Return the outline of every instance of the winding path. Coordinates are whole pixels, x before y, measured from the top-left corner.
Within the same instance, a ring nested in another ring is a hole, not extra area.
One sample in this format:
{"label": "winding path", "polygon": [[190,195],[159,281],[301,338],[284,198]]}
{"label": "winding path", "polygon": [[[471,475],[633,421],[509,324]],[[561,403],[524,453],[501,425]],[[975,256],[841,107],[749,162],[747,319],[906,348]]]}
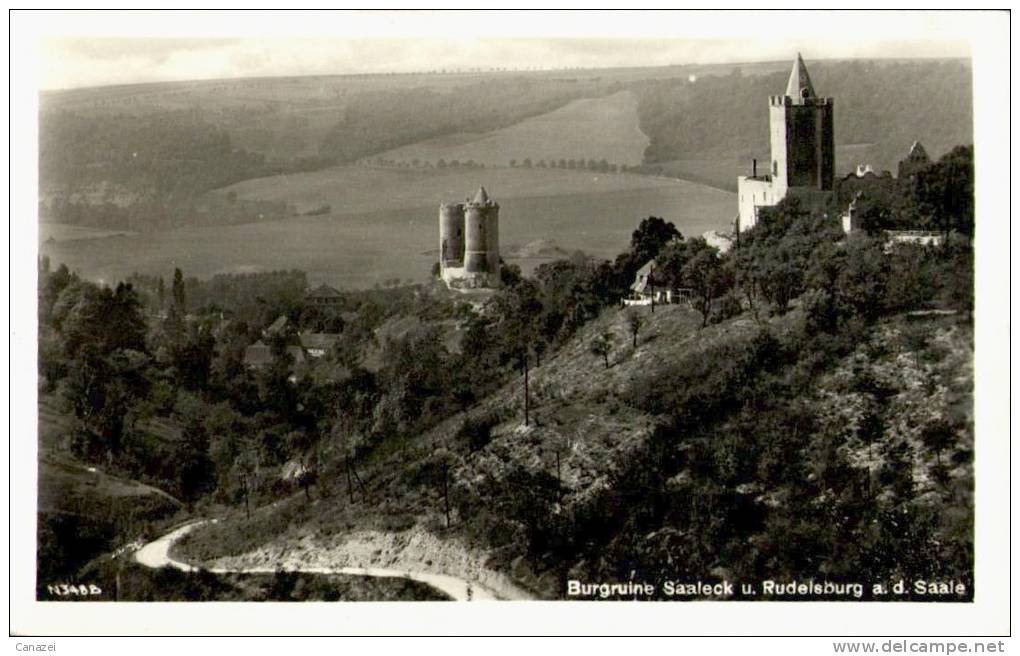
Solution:
{"label": "winding path", "polygon": [[[362,568],[350,567],[336,568],[314,567],[286,568],[290,571],[314,574],[334,574],[407,579],[424,583],[458,601],[468,601],[477,600],[490,601],[499,599],[494,593],[477,583],[453,576],[423,572],[413,572],[382,568]],[[176,541],[192,530],[211,520],[198,520],[180,527],[143,546],[135,552],[134,557],[138,563],[151,568],[158,568],[168,566],[187,572],[199,571],[198,567],[172,558],[169,554],[169,550]],[[270,567],[232,568],[214,567],[205,570],[217,574],[271,574],[278,570]]]}

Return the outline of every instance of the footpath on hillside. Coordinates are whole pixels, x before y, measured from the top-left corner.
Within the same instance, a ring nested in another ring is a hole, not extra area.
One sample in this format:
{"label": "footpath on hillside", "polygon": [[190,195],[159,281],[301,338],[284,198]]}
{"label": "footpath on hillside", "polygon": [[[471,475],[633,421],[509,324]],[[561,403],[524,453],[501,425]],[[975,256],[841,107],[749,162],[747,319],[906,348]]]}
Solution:
{"label": "footpath on hillside", "polygon": [[[434,571],[419,571],[415,569],[414,554],[427,551],[434,555],[443,551],[433,535],[429,541],[423,530],[409,540],[393,534],[377,532],[364,532],[353,535],[347,544],[338,548],[318,549],[311,545],[303,545],[291,551],[279,550],[274,555],[267,547],[236,557],[218,559],[211,567],[199,567],[173,558],[169,551],[178,540],[196,528],[215,520],[197,520],[184,525],[141,547],[133,556],[137,562],[150,568],[171,567],[187,572],[203,570],[216,574],[271,574],[280,570],[314,574],[344,575],[407,579],[424,583],[458,601],[481,601],[525,599],[530,597],[501,575],[481,568],[476,561],[472,564],[481,581]],[[399,567],[374,567],[375,557],[383,553],[394,554],[390,561]],[[474,559],[464,553],[458,555],[462,561]],[[417,561],[432,564],[431,560]],[[387,544],[390,549],[379,548]]]}

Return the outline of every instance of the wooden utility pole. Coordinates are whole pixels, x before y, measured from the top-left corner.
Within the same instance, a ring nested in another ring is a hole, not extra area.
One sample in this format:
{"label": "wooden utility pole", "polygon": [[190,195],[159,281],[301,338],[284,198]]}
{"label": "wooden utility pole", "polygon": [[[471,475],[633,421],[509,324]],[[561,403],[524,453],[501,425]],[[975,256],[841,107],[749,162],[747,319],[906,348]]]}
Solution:
{"label": "wooden utility pole", "polygon": [[524,412],[525,418],[524,422],[525,426],[529,425],[530,406],[529,387],[529,377],[528,356],[525,352],[524,359]]}
{"label": "wooden utility pole", "polygon": [[366,487],[359,475],[357,471],[356,466],[352,464],[350,467],[350,469],[353,474],[355,480],[362,494],[363,500],[366,500],[368,496],[368,492]]}
{"label": "wooden utility pole", "polygon": [[443,488],[445,512],[446,523],[446,527],[450,528],[450,511],[448,493],[448,463],[444,462],[442,465],[443,479]]}
{"label": "wooden utility pole", "polygon": [[247,474],[242,474],[241,478],[242,486],[242,491],[244,496],[246,515],[246,519],[250,521],[250,504],[249,500],[250,492],[250,483]]}
{"label": "wooden utility pole", "polygon": [[350,503],[353,504],[354,502],[352,482],[350,461],[349,460],[349,455],[345,453],[345,466],[347,485],[347,489],[349,497]]}
{"label": "wooden utility pole", "polygon": [[562,486],[561,463],[560,450],[558,445],[555,452],[556,458],[557,480],[557,502],[562,502],[562,492],[563,486]]}

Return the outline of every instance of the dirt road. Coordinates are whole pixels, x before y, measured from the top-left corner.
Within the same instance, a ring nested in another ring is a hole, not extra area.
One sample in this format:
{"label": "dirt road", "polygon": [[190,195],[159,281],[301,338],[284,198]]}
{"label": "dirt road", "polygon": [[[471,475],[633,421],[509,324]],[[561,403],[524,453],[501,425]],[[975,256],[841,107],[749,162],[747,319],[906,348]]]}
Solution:
{"label": "dirt road", "polygon": [[[348,567],[335,568],[323,567],[285,567],[289,571],[317,574],[334,574],[408,579],[424,583],[446,594],[456,601],[498,600],[495,594],[478,583],[452,576],[426,572],[404,571],[393,569],[370,567],[366,568]],[[173,559],[169,554],[169,550],[176,541],[192,530],[208,522],[210,520],[199,520],[180,527],[140,548],[134,555],[136,562],[151,568],[170,566],[183,571],[197,571],[199,568],[187,563]],[[234,573],[239,574],[270,574],[276,572],[277,567],[233,567],[206,567],[206,571],[218,574]]]}

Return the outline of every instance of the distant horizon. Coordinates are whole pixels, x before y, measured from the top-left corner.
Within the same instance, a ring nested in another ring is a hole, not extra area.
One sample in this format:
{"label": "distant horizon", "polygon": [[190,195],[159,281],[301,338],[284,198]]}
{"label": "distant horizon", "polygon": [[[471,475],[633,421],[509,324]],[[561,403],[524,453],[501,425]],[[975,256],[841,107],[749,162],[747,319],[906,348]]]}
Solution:
{"label": "distant horizon", "polygon": [[[600,71],[679,68],[702,66],[731,66],[776,64],[793,62],[792,55],[789,60],[780,58],[708,62],[668,63],[663,64],[556,67],[502,68],[466,68],[403,70],[383,70],[367,72],[307,73],[289,73],[219,77],[206,77],[118,82],[89,85],[40,88],[40,93],[56,93],[97,89],[167,84],[180,84],[251,80],[265,80],[299,78],[326,78],[402,76],[419,76],[503,74],[525,74],[582,71],[592,72]],[[851,57],[815,57],[807,60],[812,63],[824,62],[869,61],[913,61],[922,60],[971,61],[970,55],[954,55],[934,56],[873,56]]]}
{"label": "distant horizon", "polygon": [[303,77],[345,77],[387,75],[492,74],[765,64],[791,60],[801,51],[807,61],[970,59],[969,45],[960,41],[918,40],[845,42],[793,40],[750,41],[735,39],[504,38],[443,40],[432,38],[350,38],[200,39],[109,37],[85,38],[44,38],[42,43],[40,91],[49,92],[150,84]]}

